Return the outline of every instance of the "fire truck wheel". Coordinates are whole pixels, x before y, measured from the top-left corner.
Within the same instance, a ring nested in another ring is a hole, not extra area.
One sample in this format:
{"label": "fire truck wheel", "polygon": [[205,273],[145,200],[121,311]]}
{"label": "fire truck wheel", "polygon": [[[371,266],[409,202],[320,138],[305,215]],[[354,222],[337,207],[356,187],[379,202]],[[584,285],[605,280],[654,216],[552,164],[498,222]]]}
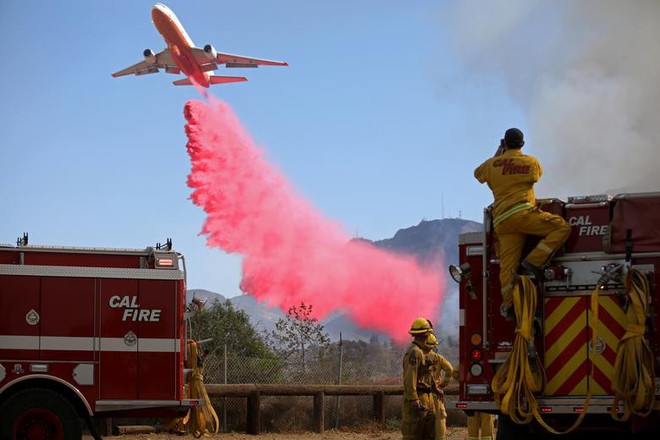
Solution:
{"label": "fire truck wheel", "polygon": [[0,408],[0,439],[51,439],[58,440],[81,439],[82,437],[79,415],[73,406],[68,400],[58,393],[49,389],[41,388],[31,388],[17,392],[6,400]]}

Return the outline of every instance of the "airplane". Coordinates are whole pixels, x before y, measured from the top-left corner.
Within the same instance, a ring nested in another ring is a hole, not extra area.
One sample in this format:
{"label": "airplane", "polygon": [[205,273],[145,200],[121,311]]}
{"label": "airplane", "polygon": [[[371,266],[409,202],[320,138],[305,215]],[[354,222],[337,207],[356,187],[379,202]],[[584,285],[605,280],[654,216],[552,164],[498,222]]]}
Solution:
{"label": "airplane", "polygon": [[152,17],[154,25],[166,42],[167,48],[157,53],[147,48],[143,53],[145,59],[125,69],[112,74],[113,78],[132,74],[137,76],[156,73],[162,69],[167,73],[176,74],[185,73],[186,78],[173,81],[174,86],[198,84],[203,87],[207,88],[212,84],[219,84],[248,81],[246,77],[232,76],[217,76],[212,74],[222,63],[228,68],[255,68],[261,65],[288,66],[288,62],[260,59],[219,52],[211,45],[207,44],[202,48],[196,47],[179,20],[170,8],[161,3],[156,3],[152,9]]}

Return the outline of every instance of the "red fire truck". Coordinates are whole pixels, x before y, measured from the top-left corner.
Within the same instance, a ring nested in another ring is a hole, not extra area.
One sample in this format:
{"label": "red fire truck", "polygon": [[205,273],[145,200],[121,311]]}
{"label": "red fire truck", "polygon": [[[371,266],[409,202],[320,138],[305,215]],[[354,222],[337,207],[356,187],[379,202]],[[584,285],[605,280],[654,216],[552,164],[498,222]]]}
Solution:
{"label": "red fire truck", "polygon": [[[660,362],[660,316],[655,310],[660,299],[660,193],[615,194],[537,200],[541,209],[563,216],[572,226],[571,235],[561,250],[554,255],[541,281],[528,277],[533,283],[536,306],[530,319],[531,338],[523,340],[520,319],[512,319],[502,315],[496,236],[493,231],[490,205],[484,211],[484,228],[482,232],[462,234],[459,238],[459,265],[450,266],[450,275],[459,283],[460,329],[459,396],[454,406],[469,413],[479,411],[499,415],[498,438],[521,439],[604,429],[631,433],[656,432],[660,427],[660,379],[654,371]],[[509,395],[502,393],[500,378],[510,379]],[[524,255],[538,242],[538,238],[528,236]],[[530,377],[540,378],[539,386],[526,387]]]}
{"label": "red fire truck", "polygon": [[86,422],[93,435],[99,438],[93,419],[107,417],[155,417],[172,418],[182,415],[191,407],[205,402],[185,398],[184,363],[186,336],[185,320],[192,309],[185,304],[185,262],[182,255],[172,250],[172,241],[143,249],[124,249],[36,246],[29,244],[26,233],[15,245],[0,245],[0,439],[79,439],[83,430],[81,421]]}

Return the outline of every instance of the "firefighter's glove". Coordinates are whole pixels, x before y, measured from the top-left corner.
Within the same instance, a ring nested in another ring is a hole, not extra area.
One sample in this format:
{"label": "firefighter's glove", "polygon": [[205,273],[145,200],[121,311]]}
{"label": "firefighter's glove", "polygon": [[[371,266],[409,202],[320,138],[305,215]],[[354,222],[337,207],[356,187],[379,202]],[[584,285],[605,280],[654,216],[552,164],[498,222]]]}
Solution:
{"label": "firefighter's glove", "polygon": [[420,412],[424,412],[426,408],[425,407],[421,401],[422,400],[414,400],[410,402],[413,410],[419,411]]}
{"label": "firefighter's glove", "polygon": [[443,399],[444,397],[444,393],[442,389],[437,389],[435,390],[434,390],[439,399]]}

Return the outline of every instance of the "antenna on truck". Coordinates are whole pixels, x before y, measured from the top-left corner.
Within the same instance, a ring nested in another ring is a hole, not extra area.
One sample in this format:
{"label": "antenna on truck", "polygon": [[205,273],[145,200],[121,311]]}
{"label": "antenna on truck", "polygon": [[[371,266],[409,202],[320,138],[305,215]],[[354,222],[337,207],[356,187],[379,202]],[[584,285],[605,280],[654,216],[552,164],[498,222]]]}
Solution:
{"label": "antenna on truck", "polygon": [[163,250],[163,249],[168,251],[172,250],[172,239],[167,237],[165,245],[162,245],[160,242],[156,243],[156,249],[159,250]]}
{"label": "antenna on truck", "polygon": [[18,237],[16,242],[17,246],[17,247],[26,246],[28,243],[28,233],[25,232],[24,231],[22,239],[21,237]]}

